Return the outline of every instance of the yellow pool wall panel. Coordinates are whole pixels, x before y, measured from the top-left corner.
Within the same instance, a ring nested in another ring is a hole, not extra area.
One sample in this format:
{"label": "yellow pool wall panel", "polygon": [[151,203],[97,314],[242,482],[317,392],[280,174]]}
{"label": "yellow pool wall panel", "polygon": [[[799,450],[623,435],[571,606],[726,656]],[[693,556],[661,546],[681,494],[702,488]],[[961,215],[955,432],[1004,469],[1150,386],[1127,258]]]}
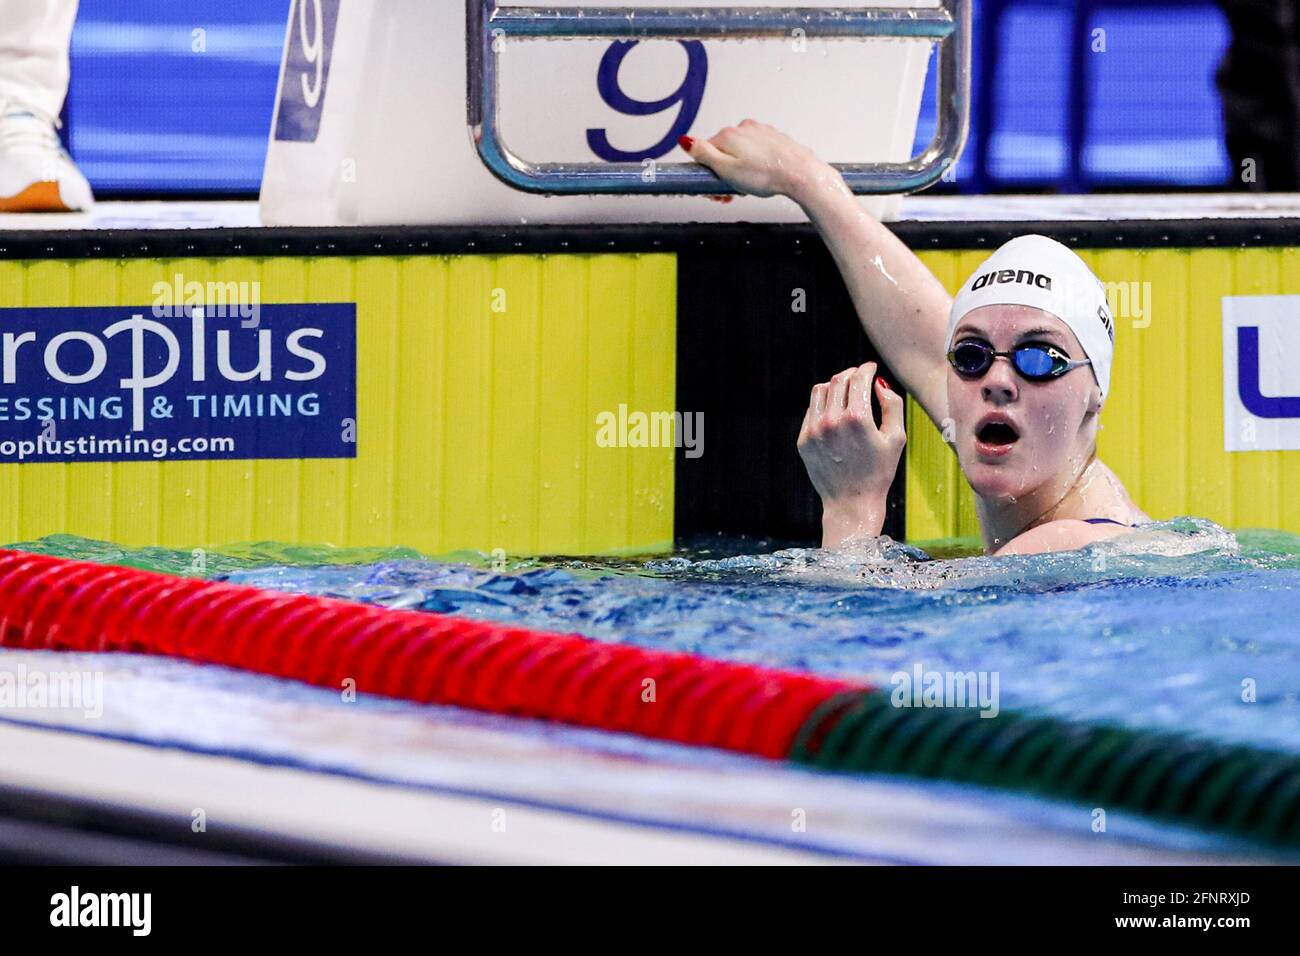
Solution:
{"label": "yellow pool wall panel", "polygon": [[673,447],[601,447],[597,442],[597,415],[625,406],[648,413],[676,408],[676,259],[672,254],[518,255],[457,256],[0,261],[0,307],[149,305],[158,281],[256,282],[261,304],[356,302],[358,448],[356,459],[258,460],[0,464],[0,540],[17,542],[63,532],[135,546],[200,547],[254,541],[412,547],[432,554],[467,548],[508,554],[599,553],[667,547],[673,539]]}
{"label": "yellow pool wall panel", "polygon": [[[1116,318],[1116,347],[1111,390],[1101,417],[1098,454],[1116,473],[1140,508],[1158,520],[1187,515],[1208,518],[1229,528],[1266,527],[1300,533],[1300,495],[1286,493],[1300,486],[1300,451],[1227,452],[1224,445],[1222,297],[1236,295],[1300,295],[1300,250],[1288,247],[1140,249],[1079,250],[1080,254],[1109,289]],[[906,489],[906,537],[915,541],[979,535],[973,495],[960,470],[955,456],[921,409],[909,399]],[[933,251],[919,254],[952,294],[989,252]],[[1129,295],[1128,314],[1121,314],[1121,294]]]}

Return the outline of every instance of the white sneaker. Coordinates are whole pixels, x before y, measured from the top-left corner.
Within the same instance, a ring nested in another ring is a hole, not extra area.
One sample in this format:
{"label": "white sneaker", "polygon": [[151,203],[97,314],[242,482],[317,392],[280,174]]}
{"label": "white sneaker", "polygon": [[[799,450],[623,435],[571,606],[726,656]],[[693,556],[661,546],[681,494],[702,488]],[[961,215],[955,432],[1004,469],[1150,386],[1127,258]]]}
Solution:
{"label": "white sneaker", "polygon": [[90,185],[63,147],[52,123],[27,111],[12,107],[0,113],[0,212],[64,212],[90,209],[94,201]]}

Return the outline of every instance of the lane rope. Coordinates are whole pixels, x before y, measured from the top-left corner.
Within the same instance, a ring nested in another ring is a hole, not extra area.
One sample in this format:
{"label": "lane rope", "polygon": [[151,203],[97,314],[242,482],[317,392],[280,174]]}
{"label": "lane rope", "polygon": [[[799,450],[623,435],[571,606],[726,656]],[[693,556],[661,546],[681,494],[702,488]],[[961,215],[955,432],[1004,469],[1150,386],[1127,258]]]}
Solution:
{"label": "lane rope", "polygon": [[0,549],[0,647],[151,654],[219,665],[341,690],[349,679],[359,692],[557,722],[778,759],[832,772],[899,774],[1016,790],[1081,804],[1080,827],[1093,826],[1097,811],[1127,810],[1185,825],[1224,832],[1292,850],[1300,849],[1300,755],[1176,735],[1003,711],[987,719],[971,708],[897,708],[889,692],[853,682],[425,612],[408,611]]}
{"label": "lane rope", "polygon": [[820,703],[857,685],[822,677],[423,612],[401,610],[12,551],[0,550],[0,645],[17,648],[152,654],[220,665],[342,690],[351,679],[357,692],[559,722],[780,759],[787,757],[800,728]]}

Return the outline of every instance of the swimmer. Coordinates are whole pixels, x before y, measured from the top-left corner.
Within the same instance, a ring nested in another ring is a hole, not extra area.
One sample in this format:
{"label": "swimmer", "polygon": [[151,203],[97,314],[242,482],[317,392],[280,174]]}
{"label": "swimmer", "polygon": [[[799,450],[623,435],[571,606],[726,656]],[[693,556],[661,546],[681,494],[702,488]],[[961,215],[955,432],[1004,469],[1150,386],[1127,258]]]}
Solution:
{"label": "swimmer", "polygon": [[[895,235],[865,211],[834,168],[772,126],[747,119],[706,139],[681,138],[682,149],[740,192],[759,197],[783,195],[798,203],[818,230],[838,264],[865,331],[883,359],[951,445],[975,494],[984,553],[1000,555],[1068,551],[1124,534],[1151,519],[1136,506],[1115,474],[1096,455],[1099,416],[1109,389],[1115,328],[1102,285],[1073,251],[1044,236],[1021,236],[1005,244],[967,278],[954,301],[938,280]],[[881,534],[887,497],[905,443],[903,401],[876,373],[876,363],[865,363],[814,387],[798,440],[799,451],[823,505],[823,548]],[[881,404],[881,424],[877,428],[870,408],[873,389]]]}

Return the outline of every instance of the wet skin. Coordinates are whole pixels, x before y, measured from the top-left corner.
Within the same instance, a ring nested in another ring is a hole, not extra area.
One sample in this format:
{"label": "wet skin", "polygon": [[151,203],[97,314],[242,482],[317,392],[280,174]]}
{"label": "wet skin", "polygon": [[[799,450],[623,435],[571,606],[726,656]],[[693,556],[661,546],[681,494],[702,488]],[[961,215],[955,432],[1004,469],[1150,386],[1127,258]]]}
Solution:
{"label": "wet skin", "polygon": [[[1065,542],[1082,535],[1091,541],[1124,533],[1126,529],[1113,525],[1089,525],[1080,519],[1105,516],[1129,524],[1146,519],[1111,472],[1095,457],[1102,397],[1089,366],[1078,367],[1057,378],[1035,383],[1020,375],[1007,357],[998,357],[981,378],[963,377],[949,364],[946,381],[953,447],[965,476],[976,495],[981,526],[993,532],[985,537],[986,550],[1014,553],[1019,549],[1007,546],[1032,529],[1035,540]],[[1074,333],[1063,321],[1044,311],[1022,306],[985,306],[966,315],[954,331],[953,344],[969,338],[987,341],[999,352],[1032,343],[1049,344],[1072,360],[1086,357]],[[1011,443],[991,446],[979,441],[979,427],[990,415],[1008,419],[1018,437]]]}
{"label": "wet skin", "polygon": [[[1086,365],[1046,384],[1021,380],[1004,359],[998,359],[982,381],[959,380],[946,359],[947,322],[952,302],[943,286],[914,253],[862,206],[833,167],[771,125],[747,119],[708,138],[683,141],[683,149],[742,193],[757,196],[785,196],[798,204],[818,230],[839,267],[865,332],[901,385],[951,443],[975,495],[985,552],[1003,554],[1069,550],[1131,531],[1116,525],[1085,523],[1084,518],[1103,517],[1129,523],[1147,520],[1113,472],[1094,456],[1101,401],[1096,379]],[[889,486],[889,457],[879,453],[884,437],[866,430],[861,414],[848,414],[818,427],[814,441],[801,440],[800,452],[818,484],[825,516],[834,516],[833,528],[824,521],[823,546],[834,547],[853,537],[879,534],[884,508],[878,489]],[[1076,337],[1062,321],[1039,310],[1001,311],[1011,307],[988,307],[965,316],[957,332],[978,331],[999,350],[1009,348],[1021,333],[1038,326],[1072,358],[1084,357]],[[980,449],[973,427],[993,409],[1011,416],[1021,425],[1017,445],[999,456]],[[816,389],[806,423],[816,419]]]}

